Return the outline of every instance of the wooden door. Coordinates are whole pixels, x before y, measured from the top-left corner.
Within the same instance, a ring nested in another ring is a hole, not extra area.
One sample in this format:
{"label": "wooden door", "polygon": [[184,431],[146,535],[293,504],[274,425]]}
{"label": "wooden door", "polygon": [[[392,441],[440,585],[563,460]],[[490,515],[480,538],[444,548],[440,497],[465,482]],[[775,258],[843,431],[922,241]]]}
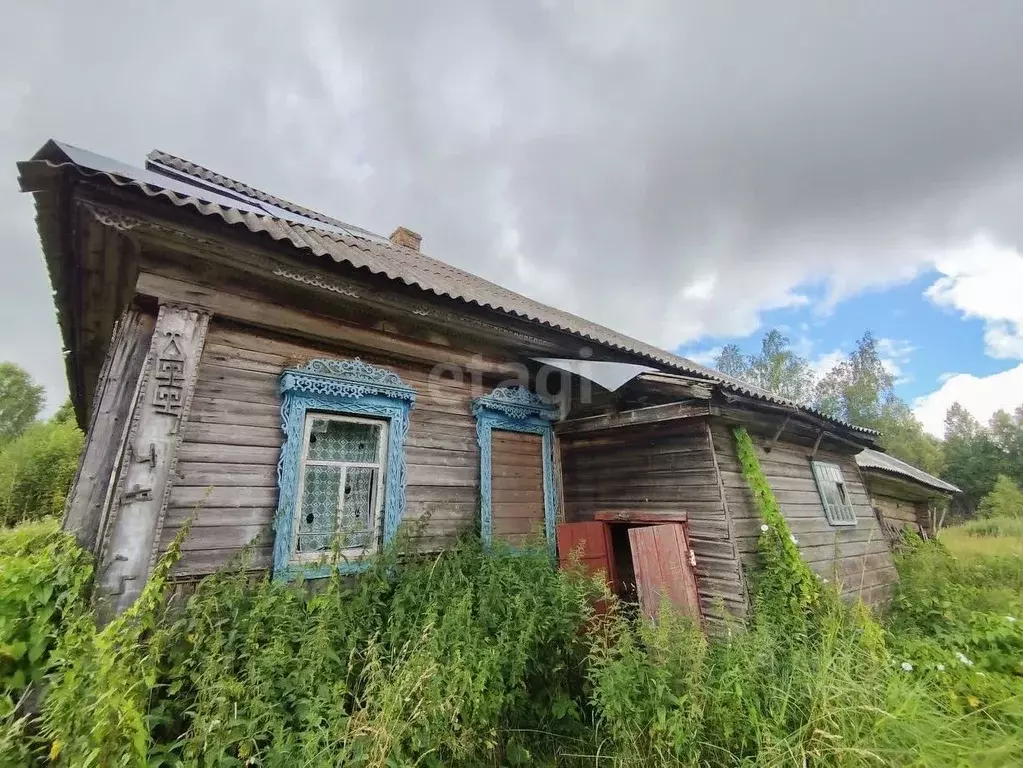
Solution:
{"label": "wooden door", "polygon": [[560,566],[564,569],[571,566],[575,557],[588,574],[595,574],[602,571],[607,579],[610,586],[614,589],[617,581],[614,557],[612,551],[610,528],[607,523],[592,521],[565,523],[557,525],[557,541]]}
{"label": "wooden door", "polygon": [[496,429],[492,431],[491,472],[491,514],[492,536],[515,546],[521,546],[527,536],[537,530],[544,531],[545,522],[542,436],[538,434],[520,433]]}
{"label": "wooden door", "polygon": [[640,605],[645,615],[652,619],[656,618],[662,601],[665,597],[671,601],[680,613],[693,617],[698,623],[701,619],[700,608],[692,556],[683,525],[678,523],[665,524],[631,528],[629,532],[630,545],[635,572]]}

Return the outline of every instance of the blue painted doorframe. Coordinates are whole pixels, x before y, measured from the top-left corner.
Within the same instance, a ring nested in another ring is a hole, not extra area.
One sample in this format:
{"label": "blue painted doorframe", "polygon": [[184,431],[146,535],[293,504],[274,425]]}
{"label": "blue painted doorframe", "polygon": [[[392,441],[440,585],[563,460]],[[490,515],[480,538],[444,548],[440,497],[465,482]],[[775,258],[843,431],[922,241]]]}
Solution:
{"label": "blue painted doorframe", "polygon": [[488,395],[472,399],[472,411],[476,418],[476,431],[480,454],[480,499],[481,537],[488,546],[492,539],[492,433],[494,429],[523,433],[539,434],[542,438],[543,489],[546,539],[553,554],[556,547],[557,491],[554,469],[554,439],[552,421],[557,417],[557,410],[523,387],[497,388]]}

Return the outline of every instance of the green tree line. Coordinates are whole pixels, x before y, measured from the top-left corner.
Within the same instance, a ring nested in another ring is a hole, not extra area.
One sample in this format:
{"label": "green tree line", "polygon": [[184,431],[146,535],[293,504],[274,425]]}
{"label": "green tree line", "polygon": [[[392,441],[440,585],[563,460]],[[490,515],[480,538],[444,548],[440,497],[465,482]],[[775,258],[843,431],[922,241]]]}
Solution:
{"label": "green tree line", "polygon": [[11,526],[27,520],[33,520],[62,513],[66,495],[75,474],[83,441],[82,433],[75,424],[70,403],[66,403],[49,419],[39,419],[44,402],[44,388],[32,381],[28,373],[14,363],[0,363],[0,526]]}
{"label": "green tree line", "polygon": [[963,492],[958,504],[967,512],[991,516],[1023,517],[1023,418],[1023,403],[1011,414],[1000,409],[985,426],[957,402],[946,412],[943,440],[927,433],[906,402],[895,393],[896,377],[884,362],[877,340],[869,331],[858,340],[852,352],[819,377],[808,360],[794,352],[787,337],[775,328],[764,335],[759,352],[746,355],[736,344],[725,345],[714,362],[719,371],[757,387],[815,408],[834,418],[879,431],[882,448],[890,454],[958,486]]}

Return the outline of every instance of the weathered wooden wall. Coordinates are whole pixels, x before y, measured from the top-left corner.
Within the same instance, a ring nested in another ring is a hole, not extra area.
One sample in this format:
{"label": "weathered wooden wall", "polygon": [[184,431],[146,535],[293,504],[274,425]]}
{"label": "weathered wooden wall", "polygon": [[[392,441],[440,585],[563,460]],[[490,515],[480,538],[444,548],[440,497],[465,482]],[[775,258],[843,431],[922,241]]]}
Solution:
{"label": "weathered wooden wall", "polygon": [[929,532],[930,523],[928,513],[928,502],[924,501],[900,499],[894,496],[874,493],[871,496],[873,503],[887,520],[896,525],[907,526],[915,531],[918,525]]}
{"label": "weathered wooden wall", "polygon": [[492,487],[491,515],[493,536],[514,545],[521,544],[525,537],[536,530],[543,531],[545,518],[544,505],[542,454],[542,437],[537,434],[518,433],[494,429],[492,433],[491,451]]}
{"label": "weathered wooden wall", "polygon": [[277,503],[277,464],[282,438],[277,387],[282,369],[319,357],[358,358],[392,369],[418,391],[406,446],[407,478],[405,521],[419,521],[418,544],[425,549],[440,548],[462,528],[476,522],[479,460],[469,380],[430,381],[430,365],[402,362],[341,347],[314,347],[213,319],[209,330],[190,414],[184,432],[160,546],[162,552],[174,538],[183,522],[198,508],[197,516],[183,547],[183,555],[177,569],[178,576],[197,576],[213,572],[255,539],[251,568],[268,568],[272,542],[271,522]]}
{"label": "weathered wooden wall", "polygon": [[696,568],[701,604],[704,615],[712,620],[721,617],[719,603],[733,614],[743,614],[746,608],[746,595],[735,548],[729,534],[729,502],[718,479],[714,446],[705,419],[693,419],[671,425],[667,423],[595,432],[575,437],[565,435],[560,437],[566,521],[588,520],[597,509],[621,509],[674,512],[684,509],[689,515],[688,532],[697,561]]}
{"label": "weathered wooden wall", "polygon": [[[841,467],[850,499],[856,508],[857,526],[833,526],[828,522],[814,479],[809,458],[810,446],[788,442],[784,433],[769,454],[764,449],[773,436],[749,430],[756,446],[761,465],[776,496],[804,558],[818,574],[840,582],[844,594],[860,593],[866,602],[875,603],[888,599],[897,577],[888,545],[876,520],[853,455],[820,449],[817,455],[818,460],[834,462]],[[730,426],[719,420],[713,420],[712,432],[722,479],[733,520],[737,547],[744,562],[753,563],[762,521],[741,471]]]}

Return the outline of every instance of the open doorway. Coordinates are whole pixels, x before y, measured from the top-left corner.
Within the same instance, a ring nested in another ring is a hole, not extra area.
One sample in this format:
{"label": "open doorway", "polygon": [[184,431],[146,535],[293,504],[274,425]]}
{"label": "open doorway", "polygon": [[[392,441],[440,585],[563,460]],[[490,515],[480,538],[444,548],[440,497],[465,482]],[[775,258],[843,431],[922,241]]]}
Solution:
{"label": "open doorway", "polygon": [[612,591],[627,603],[635,605],[648,617],[656,618],[663,600],[667,599],[681,612],[699,621],[701,616],[695,572],[695,561],[686,532],[686,516],[680,513],[660,514],[625,511],[597,511],[591,521],[558,525],[558,549],[563,567],[577,560],[590,573],[602,572]]}

